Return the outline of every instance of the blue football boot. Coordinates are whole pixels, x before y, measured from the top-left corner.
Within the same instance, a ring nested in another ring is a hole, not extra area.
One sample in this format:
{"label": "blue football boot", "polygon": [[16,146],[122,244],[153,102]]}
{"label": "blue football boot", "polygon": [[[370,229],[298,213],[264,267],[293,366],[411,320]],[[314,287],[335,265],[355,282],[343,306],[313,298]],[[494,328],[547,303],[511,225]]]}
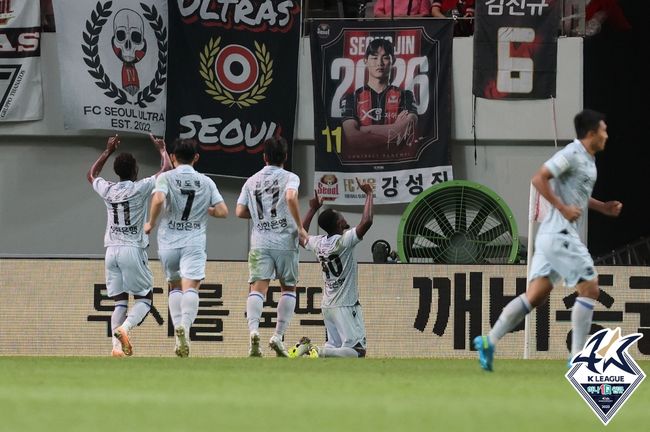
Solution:
{"label": "blue football boot", "polygon": [[495,347],[489,340],[488,336],[477,336],[473,341],[474,348],[478,351],[479,357],[479,361],[482,368],[487,371],[493,371],[493,363]]}

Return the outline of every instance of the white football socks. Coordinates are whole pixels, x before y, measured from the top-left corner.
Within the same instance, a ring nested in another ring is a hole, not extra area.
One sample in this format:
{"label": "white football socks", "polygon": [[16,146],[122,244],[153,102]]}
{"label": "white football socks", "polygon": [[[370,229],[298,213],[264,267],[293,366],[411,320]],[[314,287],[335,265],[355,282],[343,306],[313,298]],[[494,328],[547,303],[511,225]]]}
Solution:
{"label": "white football socks", "polygon": [[572,337],[571,357],[573,357],[582,350],[586,341],[591,327],[594,307],[596,300],[585,297],[577,297],[573,306],[571,315],[572,329],[573,332]]}
{"label": "white football socks", "polygon": [[[116,329],[123,324],[127,316],[128,300],[119,300],[115,301],[115,305],[114,310],[111,316],[111,334],[114,334]],[[113,347],[121,349],[121,344],[119,340],[113,336],[112,339]]]}
{"label": "white football socks", "polygon": [[282,337],[287,329],[292,318],[293,317],[296,303],[296,293],[288,291],[282,293],[281,297],[278,303],[277,312],[277,321],[275,333],[279,336]]}
{"label": "white football socks", "polygon": [[510,301],[504,308],[496,323],[495,324],[488,334],[489,341],[494,345],[506,334],[516,327],[532,309],[531,305],[524,293]]}
{"label": "white football socks", "polygon": [[246,311],[249,330],[251,332],[257,332],[259,328],[259,324],[261,317],[263,306],[264,300],[264,296],[260,293],[255,291],[251,291],[248,296],[246,306]]}
{"label": "white football socks", "polygon": [[198,292],[194,289],[189,289],[183,292],[181,303],[182,311],[182,318],[181,323],[184,327],[187,335],[189,336],[189,331],[198,313],[199,299]]}
{"label": "white football socks", "polygon": [[181,303],[183,295],[181,288],[176,288],[169,292],[168,303],[171,317],[174,328],[181,324],[182,314],[182,308]]}
{"label": "white football socks", "polygon": [[152,302],[151,300],[145,298],[143,299],[137,299],[132,307],[129,312],[128,316],[122,325],[122,326],[128,333],[133,328],[140,324],[144,319],[148,313],[151,308]]}

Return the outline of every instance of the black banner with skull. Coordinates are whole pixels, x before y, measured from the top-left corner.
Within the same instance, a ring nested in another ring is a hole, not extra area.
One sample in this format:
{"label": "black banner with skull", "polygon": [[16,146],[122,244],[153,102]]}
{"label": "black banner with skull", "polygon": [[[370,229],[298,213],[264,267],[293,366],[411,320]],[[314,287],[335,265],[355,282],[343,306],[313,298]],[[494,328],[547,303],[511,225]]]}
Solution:
{"label": "black banner with skull", "polygon": [[54,3],[58,27],[57,37],[61,74],[65,127],[72,129],[102,129],[160,135],[164,134],[168,55],[167,0],[103,0],[93,1],[61,0]]}
{"label": "black banner with skull", "polygon": [[176,138],[195,139],[199,145],[201,157],[195,166],[199,171],[210,174],[237,177],[248,177],[263,166],[263,141],[269,137],[280,136],[286,139],[290,147],[289,166],[293,138],[297,91],[297,73],[300,21],[300,0],[244,0],[235,3],[221,0],[192,0],[170,2],[170,57],[174,59],[169,68],[167,139],[169,144]]}
{"label": "black banner with skull", "polygon": [[366,195],[357,187],[357,178],[374,185],[376,204],[408,202],[429,186],[452,179],[449,144],[451,132],[451,67],[453,22],[445,20],[409,20],[389,22],[362,22],[326,21],[313,23],[311,35],[312,70],[314,74],[315,177],[313,186],[323,198],[345,205],[363,204]]}

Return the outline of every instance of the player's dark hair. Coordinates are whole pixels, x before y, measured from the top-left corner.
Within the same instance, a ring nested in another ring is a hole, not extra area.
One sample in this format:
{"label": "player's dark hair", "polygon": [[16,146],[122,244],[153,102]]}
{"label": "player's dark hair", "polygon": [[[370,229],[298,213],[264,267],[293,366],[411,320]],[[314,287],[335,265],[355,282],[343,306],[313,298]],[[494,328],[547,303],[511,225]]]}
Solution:
{"label": "player's dark hair", "polygon": [[337,226],[339,215],[335,210],[331,209],[326,209],[319,215],[318,222],[319,226],[324,230],[330,235],[334,234],[337,230]]}
{"label": "player's dark hair", "polygon": [[191,139],[183,139],[177,138],[173,144],[173,153],[175,156],[176,160],[182,164],[189,164],[193,161],[195,156],[197,152],[197,145],[195,140]]}
{"label": "player's dark hair", "polygon": [[577,114],[574,118],[574,124],[577,138],[581,139],[585,138],[589,131],[597,132],[600,126],[600,121],[605,121],[605,115],[599,112],[589,109],[585,109]]}
{"label": "player's dark hair", "polygon": [[137,174],[137,165],[136,161],[134,157],[131,153],[120,153],[115,159],[113,164],[114,172],[119,176],[121,180],[132,180]]}
{"label": "player's dark hair", "polygon": [[379,47],[383,48],[384,52],[390,56],[393,62],[395,57],[394,54],[394,49],[392,44],[389,40],[385,39],[377,38],[379,39],[373,39],[368,45],[364,57],[366,59],[371,55],[377,55]]}
{"label": "player's dark hair", "polygon": [[280,166],[284,163],[287,157],[288,150],[288,146],[286,140],[281,137],[273,137],[268,139],[264,143],[264,155],[269,164]]}

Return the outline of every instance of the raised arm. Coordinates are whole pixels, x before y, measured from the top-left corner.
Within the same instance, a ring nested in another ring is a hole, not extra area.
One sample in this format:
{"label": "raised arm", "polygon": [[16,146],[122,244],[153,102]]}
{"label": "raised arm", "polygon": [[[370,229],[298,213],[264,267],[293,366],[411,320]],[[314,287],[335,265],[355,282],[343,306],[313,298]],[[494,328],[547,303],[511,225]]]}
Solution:
{"label": "raised arm", "polygon": [[169,170],[172,168],[172,164],[168,154],[166,150],[166,145],[164,140],[156,137],[152,134],[149,135],[151,141],[159,152],[161,157],[161,165],[160,170],[153,176],[157,177],[164,172]]}
{"label": "raised arm", "polygon": [[366,198],[363,212],[361,220],[359,224],[357,225],[356,230],[357,237],[361,240],[373,224],[373,189],[371,184],[365,183],[361,183],[358,178],[356,180],[359,188],[366,194]]}
{"label": "raised arm", "polygon": [[620,215],[623,205],[620,201],[610,201],[604,202],[591,197],[589,199],[588,208],[610,217],[617,217]]}
{"label": "raised arm", "polygon": [[532,183],[539,192],[553,207],[557,208],[566,219],[572,222],[578,219],[581,214],[581,209],[575,206],[566,205],[554,192],[550,184],[550,180],[554,177],[549,169],[543,164],[534,175],[531,180]]}
{"label": "raised arm", "polygon": [[92,165],[87,173],[87,178],[88,182],[92,184],[97,176],[98,176],[110,155],[114,153],[120,143],[118,135],[117,134],[108,138],[106,148],[101,154],[97,160]]}
{"label": "raised arm", "polygon": [[321,208],[323,201],[322,197],[319,197],[316,190],[314,190],[314,198],[310,199],[309,204],[309,209],[304,217],[302,222],[302,226],[306,232],[308,231],[312,220],[317,211]]}
{"label": "raised arm", "polygon": [[165,199],[165,194],[162,192],[156,192],[152,195],[149,216],[149,220],[144,226],[144,230],[146,234],[149,234],[156,225],[159,217],[161,213]]}

